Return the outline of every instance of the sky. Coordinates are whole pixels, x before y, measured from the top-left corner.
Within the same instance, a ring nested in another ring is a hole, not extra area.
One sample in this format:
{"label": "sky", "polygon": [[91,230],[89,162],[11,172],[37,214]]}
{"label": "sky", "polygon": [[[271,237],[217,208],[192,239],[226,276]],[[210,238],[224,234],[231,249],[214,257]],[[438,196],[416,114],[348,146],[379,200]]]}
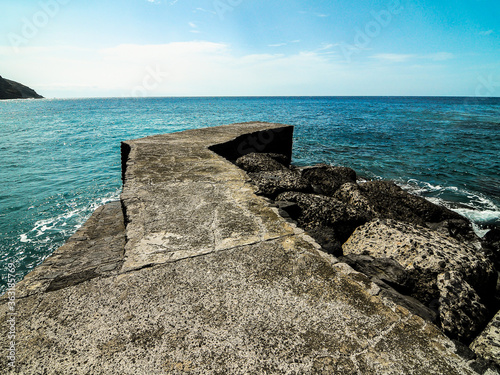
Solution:
{"label": "sky", "polygon": [[291,0],[283,1],[261,0],[0,0],[0,75],[27,85],[48,98],[175,96],[500,96],[500,0]]}

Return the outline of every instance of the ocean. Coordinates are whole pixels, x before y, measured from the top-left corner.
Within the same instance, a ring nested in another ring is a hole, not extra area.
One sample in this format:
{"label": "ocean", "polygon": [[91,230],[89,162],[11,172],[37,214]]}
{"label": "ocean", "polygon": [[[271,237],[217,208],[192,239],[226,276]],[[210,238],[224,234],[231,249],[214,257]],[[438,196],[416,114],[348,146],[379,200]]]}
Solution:
{"label": "ocean", "polygon": [[402,97],[204,97],[199,98],[131,98],[22,100],[0,101],[0,130],[2,139],[0,149],[0,294],[6,289],[8,263],[15,263],[17,281],[21,279],[67,240],[98,206],[119,198],[121,185],[120,141],[151,135],[240,122],[263,121],[295,125],[293,163],[300,166],[322,163],[352,167],[364,179],[390,179],[409,191],[452,209],[471,219],[478,234],[482,235],[492,226],[500,224],[500,98]]}

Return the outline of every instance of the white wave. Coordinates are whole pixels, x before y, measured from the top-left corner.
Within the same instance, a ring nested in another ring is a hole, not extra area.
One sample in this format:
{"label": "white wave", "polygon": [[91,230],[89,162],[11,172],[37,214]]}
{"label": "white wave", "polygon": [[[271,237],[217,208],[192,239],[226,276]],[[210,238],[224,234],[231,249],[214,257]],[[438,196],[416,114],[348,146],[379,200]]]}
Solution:
{"label": "white wave", "polygon": [[452,210],[466,217],[473,222],[479,224],[486,224],[494,222],[500,220],[500,211],[486,210],[481,211],[479,210],[463,208],[454,209]]}
{"label": "white wave", "polygon": [[[490,224],[500,222],[500,207],[487,197],[480,193],[474,192],[454,186],[450,186],[434,185],[430,183],[412,179],[404,182],[397,181],[398,185],[410,193],[421,196],[435,204],[446,207],[456,212],[470,220],[477,235],[482,237],[489,231],[481,227]],[[457,200],[450,201],[445,198],[455,197]]]}
{"label": "white wave", "polygon": [[52,217],[46,219],[38,220],[34,225],[32,229],[25,233],[22,233],[19,237],[19,241],[25,243],[48,243],[53,240],[51,235],[57,233],[65,237],[72,235],[76,230],[82,226],[85,222],[97,208],[105,204],[118,199],[120,192],[118,189],[117,191],[110,193],[103,197],[95,200],[86,205],[79,206],[80,202],[74,200],[70,202],[64,200],[56,205],[56,207],[66,206],[66,211]]}

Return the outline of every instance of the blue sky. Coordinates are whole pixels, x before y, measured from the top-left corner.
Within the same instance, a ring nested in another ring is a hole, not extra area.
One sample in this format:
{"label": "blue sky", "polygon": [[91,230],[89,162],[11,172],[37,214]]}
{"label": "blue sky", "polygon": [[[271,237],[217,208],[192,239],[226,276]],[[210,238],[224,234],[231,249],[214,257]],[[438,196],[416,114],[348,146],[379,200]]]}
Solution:
{"label": "blue sky", "polygon": [[500,2],[496,0],[375,0],[331,1],[197,0],[0,0],[0,75],[29,85],[47,97],[172,96],[227,95],[401,95],[500,96]]}

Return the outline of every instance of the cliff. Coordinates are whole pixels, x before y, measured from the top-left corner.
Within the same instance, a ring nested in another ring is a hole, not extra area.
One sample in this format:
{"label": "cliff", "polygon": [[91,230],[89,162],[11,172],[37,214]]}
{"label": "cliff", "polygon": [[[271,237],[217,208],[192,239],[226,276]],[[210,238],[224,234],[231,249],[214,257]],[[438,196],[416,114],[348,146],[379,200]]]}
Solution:
{"label": "cliff", "polygon": [[378,285],[334,256],[324,252],[315,240],[289,220],[283,218],[269,200],[256,194],[258,188],[249,182],[249,175],[230,161],[250,152],[279,153],[286,164],[291,158],[293,128],[284,124],[246,123],[154,136],[122,143],[123,189],[120,201],[101,207],[69,241],[0,299],[0,326],[13,328],[15,338],[0,334],[0,346],[11,349],[0,356],[0,365],[13,373],[76,374],[326,374],[495,374],[494,370],[484,368],[461,346],[447,337],[433,324],[385,297]]}
{"label": "cliff", "polygon": [[37,98],[44,98],[38,94],[32,89],[17,82],[5,79],[0,76],[0,100],[5,99],[14,99]]}

